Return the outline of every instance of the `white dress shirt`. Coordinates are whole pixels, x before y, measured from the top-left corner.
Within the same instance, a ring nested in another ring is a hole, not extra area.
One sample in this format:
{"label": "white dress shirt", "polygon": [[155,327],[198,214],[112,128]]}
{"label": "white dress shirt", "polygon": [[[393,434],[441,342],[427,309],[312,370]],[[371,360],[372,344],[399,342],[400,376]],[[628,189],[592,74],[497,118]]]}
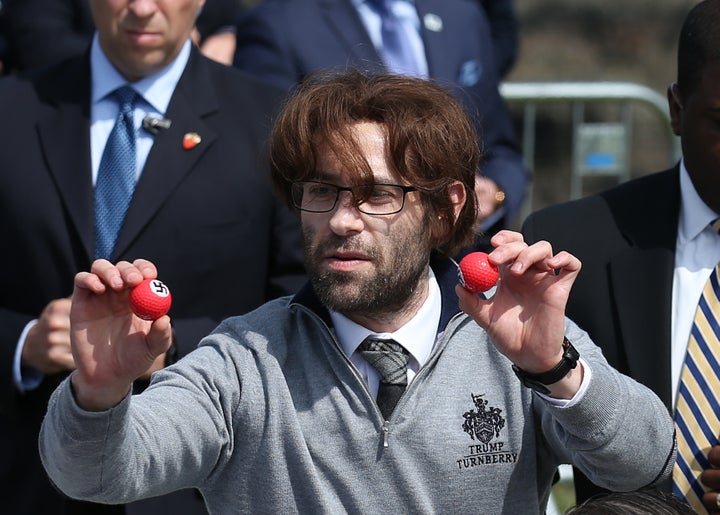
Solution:
{"label": "white dress shirt", "polygon": [[689,177],[683,161],[680,166],[680,183],[681,205],[675,254],[675,263],[673,283],[672,312],[671,363],[672,393],[676,396],[683,363],[696,308],[704,286],[712,271],[720,260],[720,238],[709,225],[713,221],[719,216],[700,199]]}
{"label": "white dress shirt", "polygon": [[430,268],[428,286],[428,297],[415,316],[396,332],[390,333],[375,333],[351,320],[339,313],[331,311],[330,315],[333,322],[338,340],[346,354],[356,366],[367,383],[373,396],[377,396],[379,384],[379,375],[373,366],[368,363],[356,350],[366,337],[372,335],[386,339],[391,338],[404,347],[410,354],[408,365],[408,385],[419,369],[426,363],[434,347],[441,313],[441,302],[440,289],[434,274]]}

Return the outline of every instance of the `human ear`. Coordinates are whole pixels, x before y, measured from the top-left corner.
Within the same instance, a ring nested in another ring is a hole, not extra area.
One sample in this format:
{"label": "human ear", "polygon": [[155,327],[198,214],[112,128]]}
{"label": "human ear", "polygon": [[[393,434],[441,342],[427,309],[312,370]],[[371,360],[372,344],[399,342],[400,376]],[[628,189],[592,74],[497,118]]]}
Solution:
{"label": "human ear", "polygon": [[463,184],[459,181],[455,181],[448,186],[448,193],[451,203],[453,207],[454,218],[457,219],[466,201],[467,195],[466,189]]}
{"label": "human ear", "polygon": [[673,82],[668,86],[667,95],[670,117],[670,124],[674,134],[680,136],[681,134],[681,122],[683,107],[681,96],[677,83]]}

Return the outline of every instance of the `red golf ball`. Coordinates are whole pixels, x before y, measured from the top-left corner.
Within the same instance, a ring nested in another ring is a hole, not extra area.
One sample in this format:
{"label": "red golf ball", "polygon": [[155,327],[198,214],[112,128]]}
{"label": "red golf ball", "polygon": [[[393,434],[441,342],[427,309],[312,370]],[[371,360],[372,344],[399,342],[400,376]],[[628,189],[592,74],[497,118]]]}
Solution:
{"label": "red golf ball", "polygon": [[463,257],[459,264],[458,276],[461,284],[469,291],[476,293],[484,292],[492,288],[496,283],[499,277],[499,269],[488,261],[488,254],[481,252],[472,252]]}
{"label": "red golf ball", "polygon": [[133,311],[138,317],[147,320],[155,320],[167,314],[171,306],[172,298],[169,288],[161,281],[157,279],[146,279],[133,288],[130,294],[130,304]]}

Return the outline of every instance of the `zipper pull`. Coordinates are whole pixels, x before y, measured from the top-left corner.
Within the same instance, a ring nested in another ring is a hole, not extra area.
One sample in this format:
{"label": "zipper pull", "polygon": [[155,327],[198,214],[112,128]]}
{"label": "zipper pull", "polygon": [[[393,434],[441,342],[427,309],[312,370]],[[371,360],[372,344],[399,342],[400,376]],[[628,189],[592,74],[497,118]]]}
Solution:
{"label": "zipper pull", "polygon": [[389,422],[386,420],[384,420],[383,425],[383,436],[384,434],[383,446],[387,448],[389,446],[388,442],[389,430]]}

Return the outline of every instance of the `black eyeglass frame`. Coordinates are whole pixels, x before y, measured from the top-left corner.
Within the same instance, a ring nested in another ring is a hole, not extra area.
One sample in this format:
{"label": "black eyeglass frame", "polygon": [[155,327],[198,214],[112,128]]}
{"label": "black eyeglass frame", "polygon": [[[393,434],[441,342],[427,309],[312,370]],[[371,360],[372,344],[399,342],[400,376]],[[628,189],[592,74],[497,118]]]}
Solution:
{"label": "black eyeglass frame", "polygon": [[[341,191],[346,191],[350,192],[354,202],[355,207],[362,213],[374,216],[384,216],[396,214],[403,210],[407,193],[415,191],[419,191],[417,187],[386,183],[377,183],[372,186],[383,186],[399,188],[402,192],[401,206],[396,210],[385,213],[374,213],[368,212],[362,209],[363,202],[357,202],[357,197],[352,187],[343,187],[328,182],[308,180],[309,181],[295,181],[291,183],[291,197],[294,207],[302,211],[312,213],[327,213],[333,211],[337,205]],[[319,210],[313,210],[304,208],[299,205],[301,202],[296,197],[296,190],[302,198],[302,190],[305,184],[318,184],[331,187],[336,189],[336,194],[335,199],[332,205],[329,209]]]}

